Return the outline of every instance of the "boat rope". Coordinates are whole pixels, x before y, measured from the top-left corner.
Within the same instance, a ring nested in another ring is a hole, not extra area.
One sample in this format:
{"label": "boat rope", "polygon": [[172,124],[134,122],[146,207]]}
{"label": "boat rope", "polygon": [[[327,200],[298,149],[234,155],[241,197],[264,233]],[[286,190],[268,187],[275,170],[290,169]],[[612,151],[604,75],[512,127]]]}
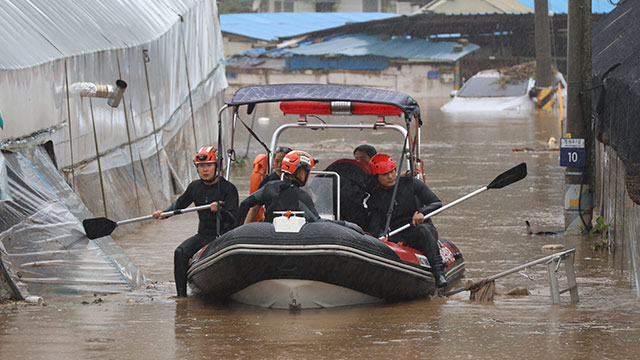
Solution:
{"label": "boat rope", "polygon": [[240,120],[240,121],[249,133],[262,145],[267,152],[267,154],[271,153],[271,151],[269,148],[258,136],[242,119],[239,115],[237,115],[237,119]]}

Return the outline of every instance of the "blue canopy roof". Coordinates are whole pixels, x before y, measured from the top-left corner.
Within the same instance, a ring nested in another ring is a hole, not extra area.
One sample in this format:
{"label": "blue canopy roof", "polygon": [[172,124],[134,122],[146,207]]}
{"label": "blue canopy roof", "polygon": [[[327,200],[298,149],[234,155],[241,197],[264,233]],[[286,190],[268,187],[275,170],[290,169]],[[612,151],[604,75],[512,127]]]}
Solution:
{"label": "blue canopy roof", "polygon": [[322,42],[311,44],[290,50],[291,54],[312,56],[316,55],[337,55],[354,56],[373,55],[391,58],[420,59],[448,60],[454,61],[480,48],[475,44],[468,44],[462,47],[462,51],[454,51],[456,42],[431,42],[424,39],[415,39],[407,37],[394,37],[388,40],[382,40],[381,36],[377,35],[355,34],[351,34],[327,39]]}
{"label": "blue canopy roof", "polygon": [[420,113],[419,104],[410,96],[403,93],[386,90],[354,86],[323,84],[276,84],[272,85],[249,86],[238,89],[227,104],[233,106],[245,105],[269,102],[288,101],[341,101],[372,103],[392,105],[401,108],[408,120],[415,116],[420,122]]}
{"label": "blue canopy roof", "polygon": [[384,19],[398,16],[397,14],[389,13],[314,13],[302,12],[294,13],[252,13],[224,14],[220,15],[221,32],[224,32],[267,41],[276,40],[280,37],[286,37],[342,26],[348,23],[363,22]]}

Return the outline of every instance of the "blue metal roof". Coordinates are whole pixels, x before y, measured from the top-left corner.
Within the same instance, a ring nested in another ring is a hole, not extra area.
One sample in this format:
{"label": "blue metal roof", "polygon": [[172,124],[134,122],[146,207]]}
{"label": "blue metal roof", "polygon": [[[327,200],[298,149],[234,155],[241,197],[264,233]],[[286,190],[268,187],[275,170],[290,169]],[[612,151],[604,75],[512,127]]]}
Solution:
{"label": "blue metal roof", "polygon": [[[612,11],[616,6],[612,2],[616,4],[622,0],[592,0],[592,13],[608,13]],[[568,14],[568,0],[547,0],[549,10],[557,14]],[[519,2],[533,10],[535,9],[535,0],[518,0]]]}
{"label": "blue metal roof", "polygon": [[454,52],[454,46],[458,43],[454,42],[430,42],[423,39],[414,39],[406,37],[394,37],[389,40],[383,41],[379,35],[352,34],[329,38],[322,42],[305,46],[289,50],[293,55],[322,56],[337,55],[354,56],[375,55],[390,58],[421,59],[429,59],[454,61],[478,49],[480,47],[475,44],[469,44],[463,47],[461,52]]}
{"label": "blue metal roof", "polygon": [[267,41],[276,40],[280,37],[286,37],[342,26],[350,22],[363,22],[384,19],[399,16],[396,14],[388,13],[311,13],[299,12],[301,13],[256,13],[224,14],[220,15],[221,32],[224,32]]}

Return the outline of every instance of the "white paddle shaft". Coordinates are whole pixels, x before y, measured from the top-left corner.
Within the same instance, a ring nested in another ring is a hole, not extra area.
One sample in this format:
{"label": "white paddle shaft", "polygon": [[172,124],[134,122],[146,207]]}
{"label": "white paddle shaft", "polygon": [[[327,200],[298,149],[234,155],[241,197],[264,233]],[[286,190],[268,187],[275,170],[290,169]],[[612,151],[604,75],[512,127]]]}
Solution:
{"label": "white paddle shaft", "polygon": [[[485,186],[481,188],[454,201],[435,210],[424,216],[425,220],[431,217],[440,213],[441,212],[466,200],[489,189]],[[397,229],[390,232],[388,236],[390,237],[403,231],[412,225],[409,223],[404,225]],[[384,239],[383,235],[380,239]]]}
{"label": "white paddle shaft", "polygon": [[[208,205],[203,205],[190,208],[180,209],[161,213],[161,216],[164,217],[190,212],[196,211],[203,210],[210,208],[210,204],[206,204]],[[123,220],[117,222],[116,225],[122,225],[131,223],[145,220],[153,218],[153,215],[147,215],[145,216]]]}

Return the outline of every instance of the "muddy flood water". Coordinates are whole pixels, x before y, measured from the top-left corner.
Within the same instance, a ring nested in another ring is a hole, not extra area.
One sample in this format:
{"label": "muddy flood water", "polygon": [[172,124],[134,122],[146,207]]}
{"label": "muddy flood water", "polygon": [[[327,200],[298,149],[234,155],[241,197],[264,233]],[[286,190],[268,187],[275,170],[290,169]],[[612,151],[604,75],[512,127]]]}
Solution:
{"label": "muddy flood water", "polygon": [[[187,214],[159,222],[151,222],[135,233],[115,239],[148,278],[146,286],[131,293],[80,298],[46,299],[46,306],[20,304],[0,306],[0,359],[211,359],[215,358],[326,359],[378,358],[401,359],[635,359],[640,358],[640,304],[625,274],[614,266],[614,255],[593,248],[594,238],[557,235],[528,235],[524,220],[530,220],[534,231],[555,231],[563,228],[564,169],[559,166],[559,151],[549,151],[548,138],[560,138],[557,114],[545,113],[514,117],[444,115],[438,110],[444,100],[419,101],[423,112],[422,150],[425,161],[427,182],[445,204],[486,185],[498,175],[521,162],[527,162],[529,177],[502,189],[489,190],[432,218],[441,236],[455,242],[466,258],[466,279],[478,280],[553,253],[541,249],[546,244],[563,244],[565,249],[576,248],[575,266],[580,302],[571,305],[568,293],[561,294],[562,305],[552,305],[544,264],[497,280],[495,301],[480,303],[470,301],[468,291],[447,297],[392,304],[302,311],[272,310],[236,305],[224,306],[211,304],[195,296],[175,300],[172,267],[173,249],[197,229],[196,214]],[[397,158],[403,140],[397,133],[317,132],[307,135],[293,131],[284,143],[319,155],[321,169],[338,157],[350,157],[353,147],[365,140]],[[240,190],[240,199],[247,196],[249,168],[245,168],[231,178]],[[274,111],[269,122],[255,120],[257,132],[262,134],[276,127],[279,116]],[[527,288],[529,296],[505,296],[513,288]],[[247,137],[238,142],[242,156]],[[254,141],[250,149],[259,150]]]}

